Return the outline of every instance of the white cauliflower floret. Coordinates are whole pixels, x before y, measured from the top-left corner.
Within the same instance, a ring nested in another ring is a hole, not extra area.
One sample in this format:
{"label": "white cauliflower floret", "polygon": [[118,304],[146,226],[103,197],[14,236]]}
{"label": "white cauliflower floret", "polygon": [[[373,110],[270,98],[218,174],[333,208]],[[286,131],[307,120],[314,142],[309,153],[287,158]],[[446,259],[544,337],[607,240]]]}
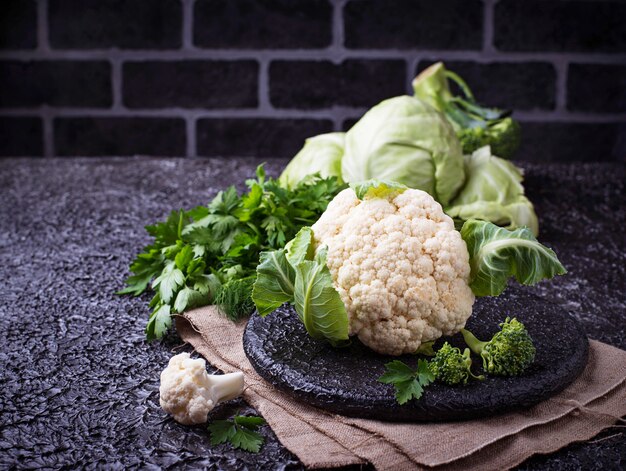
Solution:
{"label": "white cauliflower floret", "polygon": [[408,189],[399,194],[393,192],[386,198],[366,198],[360,201],[352,189],[346,189],[337,195],[317,222],[312,226],[316,248],[328,246],[327,264],[331,272],[334,284],[347,310],[350,326],[350,335],[356,335],[365,345],[382,354],[398,355],[415,352],[421,344],[460,331],[471,314],[474,296],[468,284],[470,268],[467,248],[452,220],[429,194],[420,190]]}
{"label": "white cauliflower floret", "polygon": [[168,366],[161,372],[160,397],[160,404],[164,411],[172,415],[177,422],[187,425],[205,423],[209,412],[221,401],[232,399],[240,395],[244,389],[243,373],[239,372],[221,375],[208,375],[206,371],[206,363],[204,359],[191,359],[189,353],[180,353],[170,359]]}

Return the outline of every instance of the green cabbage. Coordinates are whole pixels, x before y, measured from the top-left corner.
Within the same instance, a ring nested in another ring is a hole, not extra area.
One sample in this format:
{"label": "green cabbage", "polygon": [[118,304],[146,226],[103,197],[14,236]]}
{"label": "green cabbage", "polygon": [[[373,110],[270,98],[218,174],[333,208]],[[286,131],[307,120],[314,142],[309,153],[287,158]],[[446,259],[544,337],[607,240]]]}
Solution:
{"label": "green cabbage", "polygon": [[344,139],[345,133],[336,132],[320,135],[306,139],[305,143],[303,147],[290,162],[284,170],[279,178],[279,183],[286,188],[292,188],[296,186],[309,175],[319,173],[322,178],[334,176],[338,178],[341,185],[341,162],[344,151]]}
{"label": "green cabbage", "polygon": [[523,179],[522,171],[509,161],[491,155],[490,146],[486,146],[465,157],[466,183],[445,211],[450,217],[462,221],[473,219],[485,220],[510,229],[528,227],[536,236],[538,233],[538,221],[532,204],[524,195],[524,189],[521,183]]}
{"label": "green cabbage", "polygon": [[463,159],[459,142],[453,129],[444,116],[426,103],[414,97],[402,96],[386,100],[369,110],[346,134],[345,150],[341,166],[343,180],[347,182],[359,182],[370,179],[389,180],[428,192],[444,206],[448,205],[464,182]]}
{"label": "green cabbage", "polygon": [[508,277],[514,277],[522,285],[532,285],[544,279],[550,279],[557,275],[562,275],[567,272],[553,251],[539,243],[528,228],[521,228],[512,232],[485,221],[469,220],[462,226],[461,235],[467,246],[470,257],[471,274],[470,279],[470,287],[476,296],[498,296],[506,288]]}

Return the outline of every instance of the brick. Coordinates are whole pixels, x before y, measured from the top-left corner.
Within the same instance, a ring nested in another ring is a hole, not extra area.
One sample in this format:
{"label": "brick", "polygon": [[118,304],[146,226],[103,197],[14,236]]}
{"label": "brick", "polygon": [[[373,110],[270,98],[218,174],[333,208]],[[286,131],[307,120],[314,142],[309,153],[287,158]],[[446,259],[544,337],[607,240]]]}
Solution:
{"label": "brick", "polygon": [[483,4],[477,0],[439,0],[435,2],[424,0],[388,0],[382,1],[368,0],[366,1],[349,1],[344,8],[344,25],[345,45],[349,48],[361,49],[376,48],[388,48],[407,49],[414,48],[453,49],[467,49],[476,50],[481,48],[483,23]]}
{"label": "brick", "polygon": [[190,61],[169,62],[155,61],[126,63],[123,67],[123,99],[126,106],[133,108],[153,108],[172,107],[195,108],[238,108],[255,107],[258,102],[258,63],[254,61]]}
{"label": "brick", "polygon": [[141,49],[164,49],[180,47],[182,39],[182,6],[180,0],[161,0],[141,1],[119,0],[49,0],[49,36],[51,45],[55,48],[79,49],[102,48]]}
{"label": "brick", "polygon": [[561,51],[584,52],[626,52],[626,4],[622,1],[611,1],[597,0],[583,1],[505,0],[496,4],[494,14],[494,43],[497,48],[504,51]]}
{"label": "brick", "polygon": [[112,102],[111,77],[111,68],[109,63],[104,61],[0,61],[0,107],[33,107],[41,105],[72,107],[109,107]]}
{"label": "brick", "polygon": [[626,162],[626,123],[605,122],[601,123],[536,122],[522,122],[522,144],[516,155],[517,159],[537,162],[574,161],[594,162],[599,161],[619,161]]}
{"label": "brick", "polygon": [[396,60],[347,60],[338,65],[325,61],[275,61],[271,63],[269,71],[270,77],[270,100],[273,105],[280,108],[316,109],[337,106],[370,107],[387,98],[405,93],[406,79],[406,67],[404,61]]}
{"label": "brick", "polygon": [[3,0],[2,5],[2,12],[0,15],[0,49],[34,49],[37,45],[37,7],[34,0]]}
{"label": "brick", "polygon": [[594,64],[571,64],[568,71],[567,92],[567,109],[574,111],[605,112],[626,113],[626,65]]}
{"label": "brick", "polygon": [[321,48],[327,47],[332,42],[332,8],[328,0],[302,0],[295,2],[288,0],[265,0],[261,2],[257,0],[199,0],[195,3],[194,18],[194,43],[198,46],[208,48],[232,48],[255,49],[274,48],[278,49]]}
{"label": "brick", "polygon": [[161,156],[181,156],[185,155],[186,139],[185,123],[183,119],[171,118],[135,118],[108,117],[104,118],[58,118],[54,120],[55,153],[60,156],[125,156],[138,155]]}
{"label": "brick", "polygon": [[41,119],[34,117],[2,117],[0,120],[0,156],[43,156],[43,131]]}
{"label": "brick", "polygon": [[306,138],[333,130],[333,123],[328,120],[298,119],[200,119],[197,124],[197,154],[203,156],[252,156],[261,158],[278,157],[290,158],[301,148]]}
{"label": "brick", "polygon": [[[487,64],[462,61],[445,61],[446,67],[460,75],[469,86],[478,102],[485,105],[509,109],[525,110],[542,109],[549,110],[554,109],[556,98],[556,71],[553,65],[545,62],[508,63],[500,62]],[[434,61],[421,61],[418,65],[416,74],[428,67]],[[461,94],[457,87],[456,92]]]}

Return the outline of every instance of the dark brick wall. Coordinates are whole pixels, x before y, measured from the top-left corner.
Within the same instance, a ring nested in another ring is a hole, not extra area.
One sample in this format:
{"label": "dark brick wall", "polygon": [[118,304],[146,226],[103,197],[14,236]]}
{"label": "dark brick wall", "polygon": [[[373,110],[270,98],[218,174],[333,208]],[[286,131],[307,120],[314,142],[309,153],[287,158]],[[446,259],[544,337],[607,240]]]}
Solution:
{"label": "dark brick wall", "polygon": [[348,129],[368,107],[387,97],[410,92],[410,83],[415,74],[436,60],[443,60],[469,82],[479,100],[492,106],[511,107],[523,125],[524,141],[517,159],[537,161],[626,161],[626,0],[200,0],[3,0],[0,7],[0,156],[72,156],[127,155],[291,157],[306,137],[327,131]]}

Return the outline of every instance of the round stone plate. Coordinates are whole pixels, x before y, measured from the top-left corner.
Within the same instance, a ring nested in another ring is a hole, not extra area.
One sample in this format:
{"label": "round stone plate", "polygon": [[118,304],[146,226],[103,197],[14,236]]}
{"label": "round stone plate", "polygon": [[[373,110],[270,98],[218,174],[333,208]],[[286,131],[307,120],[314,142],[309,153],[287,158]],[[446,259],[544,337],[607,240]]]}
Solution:
{"label": "round stone plate", "polygon": [[[537,351],[535,362],[522,376],[508,378],[488,376],[485,381],[471,381],[465,386],[449,386],[435,382],[428,386],[420,399],[399,406],[395,400],[393,386],[376,382],[385,370],[384,364],[398,358],[414,368],[419,357],[412,355],[393,357],[379,355],[367,348],[354,337],[350,346],[336,349],[325,342],[310,338],[292,307],[286,305],[262,319],[257,313],[251,317],[244,334],[243,342],[245,351],[254,368],[263,378],[300,401],[342,415],[393,421],[433,421],[467,419],[486,416],[531,406],[561,391],[577,377],[587,363],[588,341],[580,325],[563,310],[522,289],[509,288],[501,297],[477,299],[472,316],[466,325],[479,339],[489,339],[499,328],[498,324],[508,316],[515,317],[525,324],[535,344]],[[446,340],[458,347],[465,348],[461,334],[439,340],[435,345],[435,350]],[[474,355],[473,372],[482,372],[481,361]]]}

